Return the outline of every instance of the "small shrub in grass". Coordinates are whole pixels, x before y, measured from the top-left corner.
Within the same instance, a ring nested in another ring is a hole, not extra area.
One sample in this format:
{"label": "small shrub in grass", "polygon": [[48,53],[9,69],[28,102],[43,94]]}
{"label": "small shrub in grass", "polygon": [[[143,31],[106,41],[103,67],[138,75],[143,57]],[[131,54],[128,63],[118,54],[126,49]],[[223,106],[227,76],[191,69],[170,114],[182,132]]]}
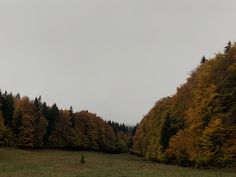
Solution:
{"label": "small shrub in grass", "polygon": [[81,164],[84,164],[85,163],[85,159],[84,155],[82,155],[80,161]]}
{"label": "small shrub in grass", "polygon": [[184,153],[182,153],[178,159],[178,164],[181,166],[186,167],[191,166],[191,162],[189,161],[187,155]]}
{"label": "small shrub in grass", "polygon": [[164,162],[162,163],[168,164],[172,161],[171,160],[167,155],[168,154],[164,154],[163,157],[162,161]]}

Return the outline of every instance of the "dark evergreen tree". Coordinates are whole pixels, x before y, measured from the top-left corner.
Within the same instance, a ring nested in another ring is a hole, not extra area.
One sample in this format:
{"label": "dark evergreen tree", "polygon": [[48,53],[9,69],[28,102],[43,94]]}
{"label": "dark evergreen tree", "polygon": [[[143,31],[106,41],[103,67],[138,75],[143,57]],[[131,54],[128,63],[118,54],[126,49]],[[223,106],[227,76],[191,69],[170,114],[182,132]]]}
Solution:
{"label": "dark evergreen tree", "polygon": [[75,128],[75,117],[73,112],[73,108],[71,105],[69,112],[69,126],[73,128]]}
{"label": "dark evergreen tree", "polygon": [[131,133],[132,131],[132,136],[134,136],[139,125],[140,124],[137,124],[132,128]]}
{"label": "dark evergreen tree", "polygon": [[14,109],[15,109],[14,106],[14,99],[12,94],[10,93],[9,95],[6,91],[2,96],[2,109],[4,120],[5,120],[4,123],[7,128],[11,128],[12,126],[13,119]]}
{"label": "dark evergreen tree", "polygon": [[164,150],[165,149],[167,148],[169,144],[169,140],[172,135],[176,133],[176,132],[173,133],[174,130],[173,129],[171,126],[171,117],[170,119],[169,115],[167,115],[165,121],[164,119],[164,123],[163,123],[160,135],[160,143]]}
{"label": "dark evergreen tree", "polygon": [[208,61],[204,55],[201,60],[201,64],[203,64],[207,62]]}
{"label": "dark evergreen tree", "polygon": [[22,114],[20,112],[16,112],[14,118],[12,130],[16,138],[17,138],[20,132],[20,131],[22,124]]}
{"label": "dark evergreen tree", "polygon": [[225,52],[225,54],[228,53],[229,49],[230,50],[232,46],[232,44],[230,40],[227,44],[227,46],[225,46],[224,54]]}
{"label": "dark evergreen tree", "polygon": [[33,141],[34,147],[38,147],[42,146],[40,139],[40,136],[42,132],[41,131],[41,126],[40,121],[42,113],[41,106],[42,105],[41,100],[41,96],[37,97],[39,98],[36,97],[33,103],[34,115],[34,143]]}
{"label": "dark evergreen tree", "polygon": [[49,113],[49,108],[45,102],[41,105],[41,107],[43,116],[47,118],[48,121]]}
{"label": "dark evergreen tree", "polygon": [[21,98],[19,93],[16,93],[18,94],[14,97],[18,100],[20,100],[20,98]]}
{"label": "dark evergreen tree", "polygon": [[50,107],[47,113],[45,111],[46,115],[46,118],[48,122],[47,131],[45,135],[45,140],[44,138],[45,145],[48,145],[48,139],[54,127],[54,125],[56,120],[59,116],[59,110],[56,104],[55,102],[51,108]]}

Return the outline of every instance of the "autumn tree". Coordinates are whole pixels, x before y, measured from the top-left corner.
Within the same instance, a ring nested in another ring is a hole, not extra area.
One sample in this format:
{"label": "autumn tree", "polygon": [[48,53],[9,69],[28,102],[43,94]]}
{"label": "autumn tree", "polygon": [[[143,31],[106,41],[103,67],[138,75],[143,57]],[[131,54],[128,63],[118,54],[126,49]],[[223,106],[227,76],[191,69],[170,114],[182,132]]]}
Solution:
{"label": "autumn tree", "polygon": [[[34,114],[33,103],[31,102],[30,101],[28,97],[22,97],[18,103],[17,102],[16,109],[14,119],[17,119],[17,121],[13,121],[19,124],[18,125],[18,131],[16,135],[16,145],[18,146],[29,147],[33,147],[34,145]],[[20,124],[18,123],[19,121],[20,123]]]}
{"label": "autumn tree", "polygon": [[79,138],[74,129],[71,128],[69,124],[70,118],[69,111],[61,110],[60,109],[59,114],[55,122],[54,123],[53,128],[49,136],[49,141],[48,145],[51,147],[57,147],[64,148],[62,147],[73,148],[77,147],[80,145],[80,141]]}

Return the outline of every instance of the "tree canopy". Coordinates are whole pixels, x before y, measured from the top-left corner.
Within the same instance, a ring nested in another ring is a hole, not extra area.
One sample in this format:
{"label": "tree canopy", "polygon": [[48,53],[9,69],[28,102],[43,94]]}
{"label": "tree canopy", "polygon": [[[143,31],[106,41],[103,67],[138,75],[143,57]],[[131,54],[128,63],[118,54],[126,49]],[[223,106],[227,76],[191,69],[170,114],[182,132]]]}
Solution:
{"label": "tree canopy", "polygon": [[218,53],[215,57],[208,60],[203,56],[201,63],[191,74],[186,83],[177,88],[176,94],[170,97],[163,98],[157,102],[147,115],[145,115],[137,129],[136,133],[133,139],[133,143],[132,152],[144,156],[148,159],[168,163],[176,163],[185,166],[193,165],[200,166],[226,166],[224,165],[235,163],[236,145],[236,56],[236,44],[232,45],[230,41],[225,48],[224,53]]}
{"label": "tree canopy", "polygon": [[66,148],[81,149],[101,151],[110,153],[127,152],[130,146],[131,138],[128,128],[123,124],[119,132],[111,125],[95,114],[87,111],[74,112],[72,107],[68,110],[59,109],[55,102],[52,106],[48,106],[45,102],[43,104],[40,96],[31,101],[27,96],[22,97],[18,94],[14,96],[10,93],[4,92],[4,95],[0,90],[0,146],[12,146],[36,148],[46,148],[50,147],[55,148]]}

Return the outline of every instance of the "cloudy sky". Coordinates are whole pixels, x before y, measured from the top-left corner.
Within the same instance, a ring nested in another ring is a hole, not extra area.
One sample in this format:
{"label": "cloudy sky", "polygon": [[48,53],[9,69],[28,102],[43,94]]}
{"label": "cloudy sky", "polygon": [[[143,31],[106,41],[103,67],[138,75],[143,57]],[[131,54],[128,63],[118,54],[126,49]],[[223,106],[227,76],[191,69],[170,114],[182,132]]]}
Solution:
{"label": "cloudy sky", "polygon": [[56,102],[60,108],[68,108],[72,105],[75,111],[84,110],[95,112],[103,118],[135,125],[148,111],[159,98],[174,94],[177,86],[184,83],[190,71],[198,65],[202,56],[212,57],[216,52],[221,51],[229,40],[236,41],[236,26],[235,22],[236,14],[236,0],[230,0],[105,0],[0,0],[0,88],[33,98],[40,95],[50,105]]}

